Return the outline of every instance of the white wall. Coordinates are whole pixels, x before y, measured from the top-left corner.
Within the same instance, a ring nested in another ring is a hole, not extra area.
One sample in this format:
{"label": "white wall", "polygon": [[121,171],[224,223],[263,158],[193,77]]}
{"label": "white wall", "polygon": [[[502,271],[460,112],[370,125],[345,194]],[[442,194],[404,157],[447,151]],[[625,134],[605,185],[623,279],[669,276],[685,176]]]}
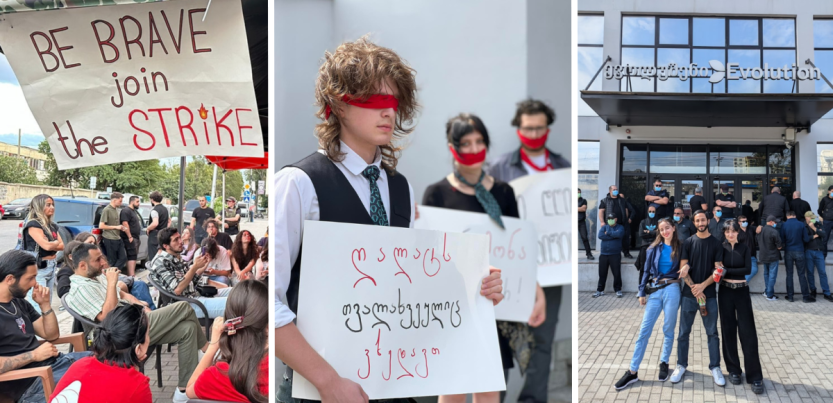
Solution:
{"label": "white wall", "polygon": [[[611,56],[613,64],[619,64],[621,36],[621,14],[626,13],[661,14],[668,13],[688,15],[704,14],[709,15],[785,16],[796,18],[796,46],[798,62],[803,65],[805,59],[814,59],[813,48],[813,16],[833,16],[833,0],[809,0],[798,3],[786,1],[735,0],[731,1],[718,0],[678,1],[654,0],[578,0],[578,13],[604,12],[604,56]],[[728,143],[782,144],[780,137],[785,128],[712,128],[672,127],[611,127],[608,133],[601,118],[581,116],[578,125],[578,138],[582,140],[601,140],[600,151],[599,193],[601,198],[609,185],[616,183],[618,176],[619,142],[705,143],[714,144]],[[797,144],[793,158],[796,162],[796,188],[802,192],[802,198],[808,201],[813,209],[817,209],[817,201],[816,142],[833,140],[833,119],[822,119],[811,128],[811,133],[802,132],[796,136]],[[605,80],[601,74],[597,79],[603,80],[603,91],[619,91],[619,80]],[[808,80],[800,82],[800,93],[815,93],[814,82]],[[631,135],[625,133],[625,129],[631,129]]]}
{"label": "white wall", "polygon": [[516,103],[529,96],[537,97],[549,103],[558,114],[547,146],[570,160],[570,120],[570,2],[541,0],[476,0],[454,1],[427,0],[416,2],[379,0],[283,0],[276,3],[276,130],[274,168],[278,169],[307,155],[318,147],[312,133],[315,123],[313,101],[314,80],[325,50],[333,50],[341,42],[354,40],[369,33],[373,41],[396,51],[418,72],[416,77],[422,109],[417,121],[417,128],[410,136],[398,168],[411,182],[419,202],[426,187],[450,173],[452,161],[445,142],[445,121],[461,112],[471,112],[481,117],[489,130],[492,144],[489,155],[490,160],[519,146],[515,130],[510,124]]}

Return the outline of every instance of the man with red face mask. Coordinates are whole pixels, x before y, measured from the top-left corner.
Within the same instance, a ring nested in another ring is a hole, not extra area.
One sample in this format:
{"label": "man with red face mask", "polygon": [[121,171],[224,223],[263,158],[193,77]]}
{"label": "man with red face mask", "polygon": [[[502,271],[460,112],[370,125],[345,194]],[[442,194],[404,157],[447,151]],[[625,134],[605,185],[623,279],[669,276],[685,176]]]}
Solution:
{"label": "man with red face mask", "polygon": [[[519,103],[511,125],[517,128],[516,132],[521,144],[517,150],[504,154],[490,165],[488,173],[497,180],[507,182],[526,175],[541,173],[561,168],[570,168],[570,162],[545,147],[549,132],[549,126],[555,121],[555,112],[543,102],[535,99],[528,99]],[[547,385],[549,379],[551,356],[562,292],[561,286],[543,288],[546,299],[546,319],[543,324],[532,329],[535,341],[535,346],[525,376],[524,386],[518,399],[519,402],[547,402]]]}
{"label": "man with red face mask", "polygon": [[[320,148],[303,159],[280,170],[276,175],[273,189],[275,232],[271,240],[275,250],[276,281],[275,316],[275,355],[289,367],[278,390],[277,401],[284,403],[292,403],[292,372],[297,371],[319,391],[322,401],[367,402],[368,397],[357,383],[342,377],[310,345],[292,322],[299,302],[299,283],[302,269],[301,252],[304,221],[311,220],[408,228],[413,227],[415,218],[413,190],[404,175],[396,170],[399,154],[402,149],[397,144],[414,130],[413,122],[418,105],[414,69],[409,66],[393,51],[362,38],[354,42],[343,43],[332,53],[326,52],[316,81],[315,96],[318,109],[316,116],[322,121],[314,127]],[[496,302],[502,301],[500,272],[496,270],[483,280],[481,294]],[[388,402],[398,402],[406,399],[392,399]]]}
{"label": "man with red face mask", "polygon": [[546,144],[550,130],[549,128],[555,120],[555,112],[540,100],[528,99],[519,103],[511,125],[517,128],[516,132],[521,144],[517,150],[504,154],[491,164],[488,173],[501,181],[508,182],[520,177],[561,168],[569,168],[571,163],[558,154],[553,152],[546,148]]}

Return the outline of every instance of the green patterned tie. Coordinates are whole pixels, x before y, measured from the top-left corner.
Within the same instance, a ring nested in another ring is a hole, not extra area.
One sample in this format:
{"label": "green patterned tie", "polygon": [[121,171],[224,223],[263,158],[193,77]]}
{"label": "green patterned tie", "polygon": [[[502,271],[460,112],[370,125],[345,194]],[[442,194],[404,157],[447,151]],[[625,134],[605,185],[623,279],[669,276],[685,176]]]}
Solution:
{"label": "green patterned tie", "polygon": [[485,176],[485,172],[483,170],[477,183],[473,185],[464,179],[459,173],[455,171],[454,174],[459,181],[475,189],[475,194],[476,198],[486,212],[501,228],[506,229],[501,218],[501,208],[492,194],[482,185],[482,181]]}
{"label": "green patterned tie", "polygon": [[389,226],[389,224],[385,208],[381,198],[380,192],[377,183],[376,183],[380,175],[380,171],[378,167],[374,165],[370,165],[362,172],[362,176],[368,179],[370,183],[370,205],[369,211],[371,219],[374,224],[382,226]]}

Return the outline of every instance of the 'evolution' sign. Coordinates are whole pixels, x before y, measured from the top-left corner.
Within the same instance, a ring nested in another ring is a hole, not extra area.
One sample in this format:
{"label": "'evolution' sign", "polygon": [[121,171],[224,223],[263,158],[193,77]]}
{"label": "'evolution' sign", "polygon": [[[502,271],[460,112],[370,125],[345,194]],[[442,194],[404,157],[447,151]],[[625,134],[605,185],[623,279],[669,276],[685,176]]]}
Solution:
{"label": "'evolution' sign", "polygon": [[647,80],[655,77],[662,81],[666,81],[670,78],[676,78],[685,81],[691,78],[709,78],[709,82],[713,84],[721,82],[724,78],[728,80],[750,79],[757,80],[816,80],[821,79],[821,71],[816,67],[799,67],[795,64],[784,66],[780,68],[771,68],[766,62],[763,68],[759,67],[743,68],[737,63],[729,63],[725,65],[717,60],[710,60],[708,66],[700,66],[696,63],[679,66],[674,63],[665,66],[653,67],[655,66],[606,65],[604,69],[604,75],[606,79],[613,79],[620,80],[626,76],[639,77]]}

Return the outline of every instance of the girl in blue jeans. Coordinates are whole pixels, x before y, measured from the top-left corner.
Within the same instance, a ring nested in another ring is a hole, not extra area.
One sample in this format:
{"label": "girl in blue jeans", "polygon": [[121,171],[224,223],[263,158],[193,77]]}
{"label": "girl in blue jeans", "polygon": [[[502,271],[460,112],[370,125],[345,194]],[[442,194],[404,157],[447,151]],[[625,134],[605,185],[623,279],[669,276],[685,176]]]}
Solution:
{"label": "girl in blue jeans", "polygon": [[646,253],[645,270],[640,282],[638,295],[640,304],[646,307],[630,366],[619,381],[615,385],[616,390],[620,390],[639,380],[638,371],[654,326],[661,313],[665,313],[663,327],[664,339],[660,365],[659,380],[664,382],[668,377],[668,363],[673,345],[675,329],[681,297],[681,289],[679,276],[681,247],[673,222],[666,217],[658,221],[658,236],[649,247]]}

